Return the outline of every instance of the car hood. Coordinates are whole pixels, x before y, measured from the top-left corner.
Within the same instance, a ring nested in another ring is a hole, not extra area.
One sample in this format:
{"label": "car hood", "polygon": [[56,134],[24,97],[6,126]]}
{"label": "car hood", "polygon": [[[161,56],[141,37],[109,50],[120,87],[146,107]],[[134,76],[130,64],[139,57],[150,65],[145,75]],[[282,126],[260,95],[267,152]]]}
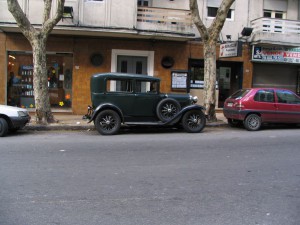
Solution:
{"label": "car hood", "polygon": [[0,113],[15,112],[20,111],[27,112],[27,109],[17,107],[4,105],[0,105]]}

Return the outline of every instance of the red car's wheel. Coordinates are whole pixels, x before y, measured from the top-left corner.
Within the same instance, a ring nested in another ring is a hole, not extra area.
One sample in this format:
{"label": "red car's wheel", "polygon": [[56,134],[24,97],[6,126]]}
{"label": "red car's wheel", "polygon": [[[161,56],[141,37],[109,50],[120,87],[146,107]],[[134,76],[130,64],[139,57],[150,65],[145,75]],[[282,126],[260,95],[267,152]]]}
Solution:
{"label": "red car's wheel", "polygon": [[252,114],[248,115],[244,121],[244,126],[247,130],[252,131],[256,131],[260,129],[261,125],[261,117],[259,115],[255,114]]}

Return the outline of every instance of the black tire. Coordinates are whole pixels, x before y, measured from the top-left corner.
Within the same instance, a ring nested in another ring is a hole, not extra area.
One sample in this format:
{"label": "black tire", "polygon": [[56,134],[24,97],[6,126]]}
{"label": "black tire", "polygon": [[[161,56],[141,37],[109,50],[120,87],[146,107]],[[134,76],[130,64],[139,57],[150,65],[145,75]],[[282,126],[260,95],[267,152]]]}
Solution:
{"label": "black tire", "polygon": [[[174,99],[170,98],[165,98],[158,103],[156,110],[157,117],[162,121],[165,122],[171,120],[181,109],[181,107],[178,101]],[[178,120],[173,123],[175,123],[179,121],[180,119],[179,117]]]}
{"label": "black tire", "polygon": [[261,125],[261,117],[259,115],[255,114],[249,114],[244,121],[244,127],[249,131],[256,131],[260,129]]}
{"label": "black tire", "polygon": [[8,125],[7,121],[3,118],[0,118],[0,137],[3,137],[7,135],[8,131]]}
{"label": "black tire", "polygon": [[185,131],[189,133],[196,133],[201,132],[204,128],[206,124],[206,118],[203,112],[199,110],[191,110],[187,112],[186,112],[183,117],[182,120],[182,125]]}
{"label": "black tire", "polygon": [[227,120],[229,125],[232,127],[240,127],[242,125],[242,121],[233,119],[229,119],[229,117]]}
{"label": "black tire", "polygon": [[103,135],[111,135],[116,134],[119,130],[121,126],[121,121],[120,117],[117,112],[116,112],[112,110],[105,110],[103,111],[102,111],[97,115],[94,124],[95,122],[95,126],[98,132]]}

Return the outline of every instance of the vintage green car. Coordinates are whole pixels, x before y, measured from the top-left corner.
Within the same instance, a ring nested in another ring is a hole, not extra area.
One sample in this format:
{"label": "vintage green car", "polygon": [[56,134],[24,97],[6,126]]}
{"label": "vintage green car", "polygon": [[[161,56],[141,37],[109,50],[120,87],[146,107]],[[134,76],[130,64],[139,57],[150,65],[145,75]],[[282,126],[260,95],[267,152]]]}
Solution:
{"label": "vintage green car", "polygon": [[99,133],[106,135],[116,134],[122,125],[133,126],[141,125],[158,126],[173,126],[182,125],[184,129],[188,132],[194,133],[202,131],[206,124],[206,118],[203,112],[204,107],[196,104],[197,98],[187,94],[166,94],[160,93],[160,79],[144,75],[113,73],[102,73],[93,75],[90,82],[92,107],[89,107],[90,113],[90,122],[94,121],[95,126]]}

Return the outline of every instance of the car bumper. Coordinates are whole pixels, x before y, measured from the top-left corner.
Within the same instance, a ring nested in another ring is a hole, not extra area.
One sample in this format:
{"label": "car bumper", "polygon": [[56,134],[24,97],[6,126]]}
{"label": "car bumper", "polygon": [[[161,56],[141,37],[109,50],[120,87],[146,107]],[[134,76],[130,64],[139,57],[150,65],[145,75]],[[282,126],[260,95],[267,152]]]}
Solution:
{"label": "car bumper", "polygon": [[224,116],[228,119],[243,120],[244,120],[247,113],[247,112],[242,110],[228,109],[224,108],[223,111]]}
{"label": "car bumper", "polygon": [[31,118],[30,116],[25,116],[27,117],[10,117],[12,124],[12,128],[23,128],[28,122],[29,124],[29,122]]}

